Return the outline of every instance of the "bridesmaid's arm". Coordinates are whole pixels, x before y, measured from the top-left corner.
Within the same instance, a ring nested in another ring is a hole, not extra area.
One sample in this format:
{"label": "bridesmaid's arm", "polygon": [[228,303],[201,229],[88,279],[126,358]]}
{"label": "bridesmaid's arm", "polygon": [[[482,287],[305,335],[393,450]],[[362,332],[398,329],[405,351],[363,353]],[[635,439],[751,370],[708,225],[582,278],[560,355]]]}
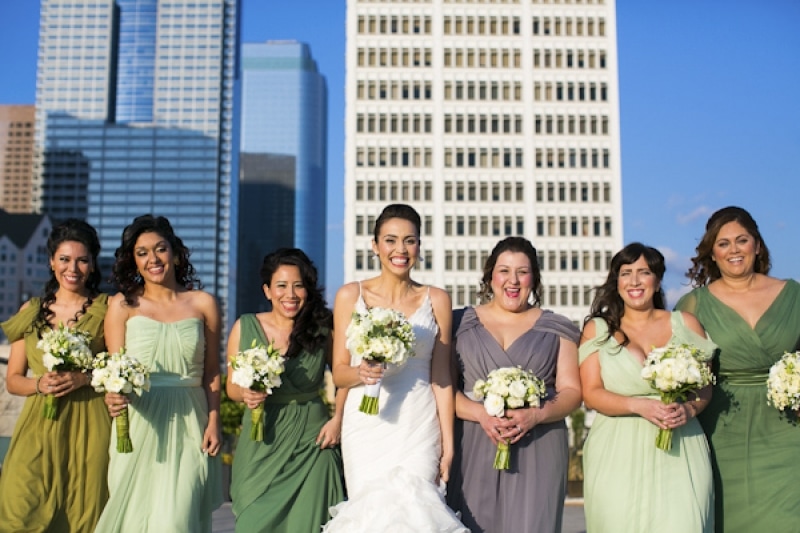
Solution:
{"label": "bridesmaid's arm", "polygon": [[[685,424],[691,418],[695,417],[705,409],[710,401],[712,394],[712,386],[708,385],[695,393],[691,399],[677,405],[676,407],[684,410],[685,416],[683,419]],[[687,312],[681,312],[684,323],[690,330],[704,338],[707,338],[705,330],[695,316]],[[677,425],[670,425],[670,427],[677,427]]]}
{"label": "bridesmaid's arm", "polygon": [[[334,413],[332,417],[322,428],[315,442],[323,449],[335,446],[340,442],[342,425],[344,404],[349,390],[345,388],[336,389],[334,403]],[[332,366],[332,334],[328,338],[325,350],[326,360],[329,366]]]}
{"label": "bridesmaid's arm", "polygon": [[556,365],[555,388],[556,393],[554,399],[544,402],[539,408],[527,408],[506,410],[506,417],[513,422],[516,427],[508,428],[502,436],[511,440],[511,444],[517,442],[535,426],[562,420],[580,406],[582,400],[580,375],[578,367],[578,351],[575,342],[560,337],[560,346]]}
{"label": "bridesmaid's arm", "polygon": [[[118,293],[109,298],[107,311],[104,320],[104,333],[107,350],[111,353],[118,353],[124,346],[127,320],[130,318],[130,309],[126,304],[123,293]],[[117,417],[127,406],[130,402],[127,396],[123,394],[106,392],[105,397],[105,402],[108,408],[109,414],[113,417]]]}
{"label": "bridesmaid's arm", "polygon": [[241,337],[241,320],[237,319],[232,328],[228,338],[226,353],[227,365],[226,393],[233,401],[242,402],[250,409],[254,409],[264,401],[268,395],[265,391],[256,391],[249,389],[245,389],[232,382],[233,369],[231,363],[232,359],[238,354]]}
{"label": "bridesmaid's arm", "polygon": [[[670,415],[666,405],[659,400],[641,397],[632,397],[620,395],[607,390],[604,386],[598,352],[594,352],[584,359],[580,366],[580,377],[584,403],[587,408],[593,409],[607,416],[629,416],[634,415],[641,416],[663,430],[668,426],[663,421]],[[585,327],[581,339],[581,345],[592,341],[596,336],[596,328],[594,322],[588,322]]]}
{"label": "bridesmaid's arm", "polygon": [[451,368],[452,305],[449,295],[443,290],[431,286],[430,293],[434,315],[439,330],[434,345],[431,364],[431,382],[436,404],[441,434],[442,454],[440,462],[440,479],[446,483],[449,478],[449,473],[454,453],[454,418],[455,410]]}
{"label": "bridesmaid's arm", "polygon": [[208,423],[203,434],[202,451],[212,456],[216,456],[221,446],[221,434],[220,413],[221,385],[219,359],[221,318],[216,299],[210,294],[198,291],[196,295],[204,320],[205,353],[203,379],[203,384],[206,394],[208,406]]}

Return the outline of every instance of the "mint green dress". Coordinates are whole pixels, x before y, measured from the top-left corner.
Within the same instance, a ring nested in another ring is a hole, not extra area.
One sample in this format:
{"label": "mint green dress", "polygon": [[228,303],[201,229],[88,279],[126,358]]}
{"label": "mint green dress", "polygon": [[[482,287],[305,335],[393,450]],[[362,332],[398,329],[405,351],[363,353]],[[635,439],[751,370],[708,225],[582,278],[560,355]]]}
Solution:
{"label": "mint green dress", "polygon": [[222,504],[221,465],[219,457],[210,457],[202,452],[202,441],[208,418],[208,408],[205,390],[202,384],[205,356],[204,324],[200,319],[192,318],[166,323],[142,316],[134,316],[126,322],[125,349],[150,369],[151,389],[140,396],[130,394],[129,419],[133,453],[116,452],[116,423],[112,433],[110,447],[111,456],[108,481],[110,497],[96,529],[99,533],[115,532],[136,533],[190,532],[194,533],[211,532],[211,513]]}
{"label": "mint green dress", "polygon": [[[655,444],[658,428],[644,418],[637,416],[606,416],[597,412],[584,447],[584,506],[588,533],[708,533],[713,531],[713,485],[708,443],[697,419],[690,419],[688,423],[674,430],[671,451],[661,451]],[[606,389],[622,396],[660,398],[660,394],[641,378],[642,363],[613,338],[606,339],[608,329],[605,321],[595,318],[596,337],[580,347],[579,355],[581,364],[591,353],[598,352],[602,380]],[[671,320],[673,333],[670,342],[689,343],[709,352],[715,349],[714,343],[698,335],[685,326],[681,312],[673,312]]]}
{"label": "mint green dress", "polygon": [[[111,422],[102,395],[86,386],[58,399],[58,412],[56,420],[45,420],[42,415],[45,395],[28,396],[16,424],[0,477],[0,531],[9,532],[92,533],[108,497],[106,478],[108,462],[108,446]],[[31,328],[36,318],[40,304],[39,298],[33,298],[26,307],[1,325],[11,343],[23,338],[28,367],[36,377],[47,372],[42,362],[42,351],[36,347],[40,334]],[[78,329],[86,331],[93,337],[90,344],[93,354],[105,350],[103,324],[107,306],[107,294],[99,294],[75,325]]]}
{"label": "mint green dress", "polygon": [[700,415],[700,421],[710,441],[715,478],[717,531],[749,533],[753,532],[770,533],[800,531],[800,431],[795,414],[781,413],[767,403],[766,382],[769,369],[786,352],[800,351],[800,284],[789,279],[780,293],[753,328],[737,313],[718,299],[704,286],[682,297],[676,308],[692,312],[719,346],[720,352],[716,367],[718,379],[710,404]]}
{"label": "mint green dress", "polygon": [[[231,488],[232,508],[236,518],[236,531],[246,533],[293,533],[318,532],[329,519],[329,508],[344,500],[340,448],[320,449],[315,442],[320,430],[329,419],[328,409],[321,399],[320,390],[324,387],[325,356],[323,346],[313,353],[304,351],[286,361],[281,385],[265,401],[264,432],[263,442],[250,440],[251,410],[245,409],[243,425],[234,457]],[[249,349],[254,338],[259,343],[268,344],[265,334],[255,315],[250,314],[241,316],[240,350]]]}

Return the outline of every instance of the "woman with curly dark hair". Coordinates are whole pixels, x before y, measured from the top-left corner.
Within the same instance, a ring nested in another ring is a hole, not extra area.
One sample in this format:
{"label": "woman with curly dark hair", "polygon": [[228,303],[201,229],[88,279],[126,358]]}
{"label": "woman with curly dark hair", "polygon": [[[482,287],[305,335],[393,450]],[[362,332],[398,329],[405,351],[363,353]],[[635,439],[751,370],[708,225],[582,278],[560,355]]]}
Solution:
{"label": "woman with curly dark hair", "polygon": [[[707,405],[711,391],[710,385],[692,395],[684,402],[662,403],[659,392],[641,377],[642,365],[648,353],[655,347],[663,347],[671,343],[692,345],[711,354],[716,347],[706,336],[697,319],[688,313],[666,311],[662,283],[665,270],[664,256],[654,248],[635,242],[626,246],[613,257],[606,281],[599,287],[584,326],[580,350],[580,371],[584,404],[598,412],[584,447],[584,495],[587,531],[609,531],[625,533],[686,531],[709,533],[713,528],[713,485],[707,443],[696,417]],[[674,433],[671,451],[656,448],[656,435],[660,429],[672,429]]]}
{"label": "woman with curly dark hair", "polygon": [[[103,322],[106,313],[107,295],[99,292],[100,274],[97,265],[100,244],[95,229],[83,221],[70,219],[53,227],[47,243],[51,273],[40,298],[33,298],[24,304],[18,313],[1,325],[11,343],[6,389],[12,394],[28,397],[15,428],[0,480],[0,529],[6,531],[92,532],[108,497],[106,478],[110,422],[101,396],[90,387],[90,376],[84,372],[47,371],[42,362],[43,353],[36,345],[43,331],[61,324],[88,332],[91,336],[91,348],[94,354],[105,349]],[[41,416],[46,393],[59,398],[58,416],[54,421]],[[34,376],[27,377],[29,368]]]}
{"label": "woman with curly dark hair", "polygon": [[113,271],[120,292],[110,299],[105,331],[109,351],[115,352],[123,348],[150,369],[151,389],[140,396],[106,393],[106,402],[110,415],[117,416],[127,406],[133,453],[120,453],[112,446],[109,473],[110,498],[96,531],[211,531],[211,513],[222,501],[218,452],[220,448],[220,376],[219,365],[220,315],[215,297],[202,291],[189,259],[189,250],[175,234],[168,220],[162,216],[144,215],[137,218],[124,230]]}
{"label": "woman with curly dark hair", "polygon": [[245,436],[239,439],[233,468],[231,492],[237,532],[275,532],[318,531],[329,518],[329,508],[344,498],[339,448],[343,406],[346,390],[338,391],[334,415],[331,419],[319,393],[324,386],[324,368],[331,363],[331,338],[332,316],[325,302],[314,265],[304,252],[295,248],[281,248],[265,256],[261,270],[262,288],[273,309],[269,312],[242,315],[234,325],[228,339],[228,359],[251,347],[253,342],[266,346],[271,343],[286,357],[282,385],[269,394],[239,387],[229,378],[226,385],[227,394],[235,401],[243,401],[248,408],[243,417],[242,435],[250,435],[251,410],[264,403],[264,439],[256,441]]}
{"label": "woman with curly dark hair", "polygon": [[710,441],[715,480],[716,530],[728,532],[779,531],[797,531],[797,517],[800,512],[800,487],[797,483],[800,467],[795,455],[800,442],[796,412],[779,413],[766,402],[766,381],[770,367],[785,353],[800,350],[800,284],[791,279],[778,279],[770,276],[770,255],[756,222],[744,208],[729,206],[716,211],[709,219],[687,275],[695,288],[678,302],[677,308],[694,314],[719,346],[719,356],[715,363],[717,381],[710,404],[699,419]]}

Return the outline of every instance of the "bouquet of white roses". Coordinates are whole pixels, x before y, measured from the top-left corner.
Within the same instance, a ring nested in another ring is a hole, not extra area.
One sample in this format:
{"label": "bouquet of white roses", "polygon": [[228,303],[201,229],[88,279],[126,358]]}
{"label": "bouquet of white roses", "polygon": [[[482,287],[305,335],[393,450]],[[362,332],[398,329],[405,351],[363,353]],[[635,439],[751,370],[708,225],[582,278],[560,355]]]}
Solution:
{"label": "bouquet of white roses", "polygon": [[[713,355],[692,345],[686,344],[669,343],[667,346],[653,349],[646,357],[641,373],[641,377],[649,382],[651,386],[660,392],[662,402],[666,404],[672,403],[678,400],[686,400],[688,394],[703,388],[715,381],[708,364]],[[659,449],[667,451],[671,449],[672,437],[672,429],[659,429],[656,440],[656,445]]]}
{"label": "bouquet of white roses", "polygon": [[[273,389],[279,387],[282,383],[280,376],[284,370],[284,358],[276,348],[273,341],[266,347],[262,344],[257,344],[255,338],[249,349],[239,352],[231,358],[230,364],[233,370],[231,377],[233,383],[243,388],[258,391],[264,391],[271,394]],[[253,441],[263,441],[263,423],[264,407],[263,403],[251,411],[251,427],[250,436]]]}
{"label": "bouquet of white roses", "polygon": [[769,404],[782,411],[787,408],[796,411],[800,410],[800,351],[796,352],[786,352],[770,369],[767,381],[767,396]]}
{"label": "bouquet of white roses", "polygon": [[[127,394],[134,392],[138,395],[150,390],[149,372],[145,366],[134,357],[126,353],[125,349],[121,348],[117,353],[104,352],[97,354],[94,360],[91,385],[98,392],[109,392],[121,394]],[[116,448],[119,453],[129,453],[133,451],[132,442],[130,438],[128,413],[127,406],[115,420],[117,432],[117,444]]]}
{"label": "bouquet of white roses", "polygon": [[[491,416],[498,417],[504,416],[506,409],[516,409],[524,407],[540,407],[541,399],[546,396],[546,388],[545,383],[531,372],[517,367],[503,367],[491,371],[485,380],[477,380],[473,387],[473,395],[476,400],[482,400],[487,413]],[[505,440],[498,443],[496,455],[494,461],[494,468],[500,470],[509,469],[510,459],[509,441]]]}
{"label": "bouquet of white roses", "polygon": [[[90,347],[91,336],[87,332],[66,326],[62,323],[57,328],[44,331],[36,346],[44,352],[42,359],[43,364],[48,371],[77,371],[84,372],[92,369],[92,353]],[[47,394],[43,410],[44,419],[56,420],[58,400],[53,394]]]}
{"label": "bouquet of white roses", "polygon": [[[346,345],[351,354],[359,358],[384,363],[401,364],[414,355],[413,347],[415,336],[411,325],[403,313],[392,309],[374,307],[362,312],[354,312],[350,323],[346,331]],[[381,386],[380,380],[374,384],[365,385],[365,390],[359,409],[363,413],[374,415],[379,413],[378,400]]]}

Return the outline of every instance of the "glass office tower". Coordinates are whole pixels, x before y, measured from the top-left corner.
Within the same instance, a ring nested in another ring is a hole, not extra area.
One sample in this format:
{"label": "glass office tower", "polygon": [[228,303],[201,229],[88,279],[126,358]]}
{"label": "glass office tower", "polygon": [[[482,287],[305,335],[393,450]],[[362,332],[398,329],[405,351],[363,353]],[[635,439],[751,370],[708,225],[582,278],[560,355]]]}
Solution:
{"label": "glass office tower", "polygon": [[101,259],[106,268],[110,263],[124,227],[136,216],[146,213],[167,216],[192,253],[192,261],[206,289],[218,296],[228,324],[235,306],[235,283],[238,183],[237,108],[240,0],[177,1],[151,0],[42,0],[37,89],[37,176],[35,188],[39,209],[57,220],[71,215],[85,218],[98,229],[103,247]]}

